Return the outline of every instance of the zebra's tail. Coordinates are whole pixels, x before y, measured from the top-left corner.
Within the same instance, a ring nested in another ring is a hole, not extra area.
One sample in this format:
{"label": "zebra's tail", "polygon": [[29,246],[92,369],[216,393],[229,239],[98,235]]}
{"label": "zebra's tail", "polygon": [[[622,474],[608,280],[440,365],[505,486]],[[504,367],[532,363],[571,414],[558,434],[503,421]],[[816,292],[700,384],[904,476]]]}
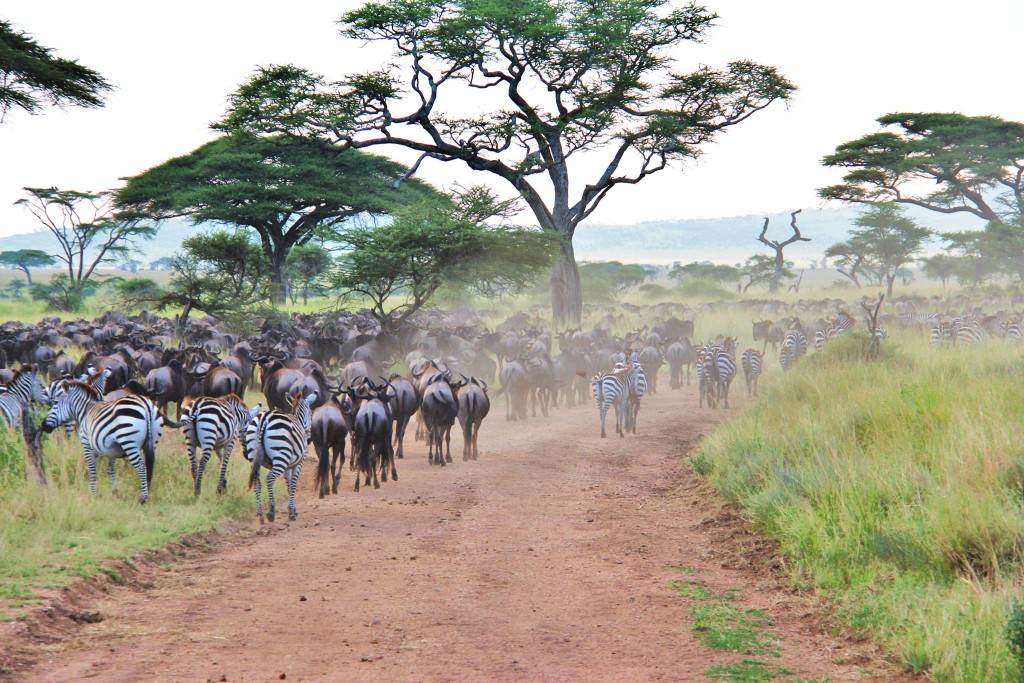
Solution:
{"label": "zebra's tail", "polygon": [[159,435],[160,423],[158,416],[157,420],[151,421],[143,448],[147,482],[147,486],[151,486],[152,479],[155,462],[155,453],[157,442]]}
{"label": "zebra's tail", "polygon": [[265,452],[263,445],[263,433],[262,424],[257,432],[254,447],[252,462],[252,466],[249,478],[248,487],[251,490],[258,481],[263,463]]}

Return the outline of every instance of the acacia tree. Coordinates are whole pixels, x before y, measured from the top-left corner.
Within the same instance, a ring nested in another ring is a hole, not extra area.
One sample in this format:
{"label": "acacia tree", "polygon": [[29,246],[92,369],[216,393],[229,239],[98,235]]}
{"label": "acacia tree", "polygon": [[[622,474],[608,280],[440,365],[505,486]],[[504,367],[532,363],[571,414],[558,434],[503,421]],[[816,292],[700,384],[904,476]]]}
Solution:
{"label": "acacia tree", "polygon": [[958,267],[958,263],[955,257],[945,254],[937,254],[929,257],[921,259],[921,266],[924,273],[929,277],[941,280],[943,288],[945,288],[949,279],[956,274]]}
{"label": "acacia tree", "polygon": [[70,287],[80,286],[94,276],[96,269],[102,265],[121,261],[137,250],[139,240],[150,240],[155,234],[155,230],[137,217],[125,217],[116,213],[111,192],[84,192],[51,188],[26,188],[27,196],[14,203],[23,206],[53,235],[58,244],[58,251],[54,256],[66,269]]}
{"label": "acacia tree", "polygon": [[338,266],[330,278],[330,284],[342,292],[341,302],[369,302],[371,314],[379,321],[383,330],[393,332],[425,305],[442,285],[454,291],[465,291],[488,297],[520,290],[530,284],[548,268],[558,247],[557,239],[537,231],[505,225],[484,225],[484,221],[509,209],[482,188],[472,188],[454,201],[432,200],[400,211],[390,225],[349,226],[338,237],[348,250],[339,258]]}
{"label": "acacia tree", "polygon": [[834,259],[834,264],[838,272],[849,279],[859,288],[861,287],[860,276],[871,270],[871,264],[867,262],[866,249],[861,245],[855,236],[849,239],[829,246],[825,251],[825,257]]}
{"label": "acacia tree", "polygon": [[154,299],[137,299],[137,303],[154,303],[159,310],[177,306],[182,309],[175,322],[179,332],[183,329],[192,311],[197,309],[242,327],[268,305],[271,289],[270,270],[258,244],[253,241],[249,233],[218,230],[191,236],[183,241],[182,250],[171,258],[172,276],[165,291]]}
{"label": "acacia tree", "polygon": [[293,304],[295,300],[295,287],[297,284],[301,291],[304,305],[308,303],[309,292],[323,275],[329,272],[333,262],[330,252],[325,247],[315,244],[306,244],[295,247],[289,252],[287,260],[287,277],[292,289],[291,297]]}
{"label": "acacia tree", "polygon": [[360,214],[382,215],[435,194],[427,184],[414,181],[397,190],[390,186],[395,177],[407,171],[405,166],[379,156],[348,150],[331,149],[316,141],[281,136],[265,138],[241,135],[212,141],[183,156],[168,161],[129,179],[115,196],[119,209],[128,214],[156,219],[186,216],[196,223],[227,224],[253,230],[259,237],[264,257],[269,264],[277,298],[283,298],[286,281],[286,263],[290,250]]}
{"label": "acacia tree", "polygon": [[54,264],[55,260],[52,256],[43,251],[35,249],[21,249],[16,250],[0,252],[0,264],[7,265],[22,271],[25,273],[28,287],[33,284],[30,268],[38,268]]}
{"label": "acacia tree", "polygon": [[[774,258],[766,254],[754,254],[746,260],[740,271],[747,280],[742,289],[744,293],[754,285],[766,283],[770,286],[776,275],[776,263]],[[781,279],[790,280],[796,276],[791,269],[793,264],[789,262],[784,262],[782,271]]]}
{"label": "acacia tree", "polygon": [[973,117],[955,113],[895,113],[877,119],[885,129],[843,144],[821,161],[825,166],[848,169],[842,183],[818,189],[820,197],[851,203],[893,202],[921,207],[944,214],[969,214],[988,222],[984,231],[999,241],[1007,264],[1018,277],[1024,277],[1024,124],[989,116]]}
{"label": "acacia tree", "polygon": [[797,216],[802,210],[797,210],[791,213],[791,227],[794,233],[791,237],[781,242],[768,239],[766,235],[769,224],[769,218],[765,217],[761,233],[757,239],[774,251],[774,268],[769,284],[769,292],[776,292],[783,277],[785,268],[784,249],[791,244],[800,241],[811,241],[811,238],[803,237],[797,225]]}
{"label": "acacia tree", "polygon": [[[684,44],[702,42],[717,16],[698,4],[675,7],[665,0],[529,0],[512,4],[474,0],[401,0],[370,3],[341,17],[343,36],[360,41],[380,41],[393,47],[399,65],[333,82],[294,66],[263,67],[231,97],[230,110],[217,127],[225,131],[313,136],[344,148],[398,146],[421,154],[412,171],[425,159],[458,162],[501,179],[528,205],[540,228],[563,236],[560,258],[550,278],[554,319],[579,322],[583,297],[571,239],[580,223],[593,214],[614,187],[636,184],[675,163],[698,156],[703,145],[777,100],[787,100],[795,88],[775,68],[739,60],[720,70],[704,66],[691,73],[677,72],[671,54]],[[482,113],[467,115],[457,110],[474,88],[489,92],[474,103],[494,103]]]}
{"label": "acacia tree", "polygon": [[40,112],[47,104],[60,107],[70,106],[99,107],[103,105],[102,95],[113,87],[98,73],[76,61],[55,56],[52,50],[37,43],[30,35],[17,30],[7,21],[0,20],[0,123],[4,120],[10,110],[16,108],[32,114]]}
{"label": "acacia tree", "polygon": [[881,203],[872,206],[854,221],[861,229],[851,230],[850,248],[862,251],[866,260],[873,264],[880,281],[885,283],[887,296],[891,298],[894,281],[905,266],[914,261],[933,234],[930,229],[920,226],[910,217],[905,214],[905,210],[893,203]]}

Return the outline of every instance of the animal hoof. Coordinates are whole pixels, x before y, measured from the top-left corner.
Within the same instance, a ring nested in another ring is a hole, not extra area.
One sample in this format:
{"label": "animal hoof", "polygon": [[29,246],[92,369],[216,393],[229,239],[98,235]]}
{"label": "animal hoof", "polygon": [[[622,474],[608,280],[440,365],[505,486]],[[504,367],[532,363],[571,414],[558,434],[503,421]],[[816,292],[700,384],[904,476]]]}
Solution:
{"label": "animal hoof", "polygon": [[289,521],[296,521],[298,516],[297,513],[290,512],[289,515]]}
{"label": "animal hoof", "polygon": [[267,514],[267,518],[270,522],[274,522],[276,517],[275,512],[272,511]]}

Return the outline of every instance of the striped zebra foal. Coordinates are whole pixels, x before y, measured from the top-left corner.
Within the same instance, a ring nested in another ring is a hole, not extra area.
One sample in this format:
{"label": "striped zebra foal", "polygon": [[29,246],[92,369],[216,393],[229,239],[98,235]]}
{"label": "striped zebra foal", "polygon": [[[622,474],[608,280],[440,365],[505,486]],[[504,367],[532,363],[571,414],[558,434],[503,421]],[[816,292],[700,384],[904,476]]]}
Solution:
{"label": "striped zebra foal", "polygon": [[[208,463],[215,451],[220,461],[220,470],[216,493],[223,494],[226,490],[226,477],[228,465],[236,439],[240,439],[252,418],[261,410],[259,404],[250,410],[238,396],[230,394],[223,397],[200,397],[185,409],[182,419],[182,428],[185,435],[194,483],[195,497],[200,495],[203,476]],[[201,458],[197,464],[196,449],[201,451]]]}
{"label": "striped zebra foal", "polygon": [[274,410],[254,416],[245,429],[245,456],[252,464],[248,486],[255,489],[258,519],[264,523],[260,474],[263,467],[269,469],[266,479],[269,503],[268,519],[273,522],[275,518],[276,506],[273,486],[277,478],[284,474],[287,483],[289,520],[297,519],[295,496],[298,482],[306,457],[311,436],[311,404],[317,400],[318,394],[314,392],[303,398],[300,394],[295,397],[290,414]]}
{"label": "striped zebra foal", "polygon": [[116,491],[114,460],[124,456],[139,476],[141,491],[139,501],[142,505],[148,501],[157,444],[162,434],[163,420],[154,403],[144,396],[132,395],[107,402],[103,401],[99,390],[86,382],[68,382],[65,392],[51,409],[43,424],[43,431],[51,432],[58,426],[74,419],[79,424],[79,434],[88,468],[91,494],[97,493],[97,457],[108,457],[108,473],[112,490]]}
{"label": "striped zebra foal", "polygon": [[46,400],[44,390],[40,382],[34,365],[26,364],[20,367],[9,382],[0,385],[0,414],[9,428],[18,428],[22,427],[24,409],[30,402],[42,403]]}
{"label": "striped zebra foal", "polygon": [[747,388],[748,397],[758,397],[758,388],[759,380],[762,370],[762,364],[763,358],[761,353],[755,349],[751,348],[745,351],[742,356],[741,361]]}
{"label": "striped zebra foal", "polygon": [[596,401],[599,412],[601,425],[601,437],[606,438],[605,422],[609,408],[615,407],[616,431],[620,436],[624,436],[623,424],[625,413],[625,402],[628,396],[628,387],[626,378],[627,368],[610,373],[600,373],[594,377],[591,383],[592,393]]}

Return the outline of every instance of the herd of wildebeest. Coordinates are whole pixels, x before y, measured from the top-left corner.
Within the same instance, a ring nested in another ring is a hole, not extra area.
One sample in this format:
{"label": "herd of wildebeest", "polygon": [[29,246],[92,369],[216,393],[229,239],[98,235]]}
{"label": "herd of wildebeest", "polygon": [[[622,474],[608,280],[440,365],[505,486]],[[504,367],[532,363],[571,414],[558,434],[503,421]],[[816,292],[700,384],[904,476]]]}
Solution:
{"label": "herd of wildebeest", "polygon": [[[274,481],[282,475],[287,482],[289,518],[296,518],[295,490],[311,444],[317,457],[315,489],[321,498],[337,491],[350,444],[349,468],[356,471],[355,488],[398,478],[396,459],[403,459],[407,427],[415,421],[417,437],[426,440],[429,464],[451,463],[450,433],[457,421],[463,433],[463,460],[477,460],[479,431],[493,399],[503,394],[506,420],[522,420],[597,399],[602,437],[607,413],[614,408],[617,434],[635,433],[642,397],[657,391],[659,371],[668,364],[671,389],[689,384],[693,369],[699,386],[699,407],[728,407],[730,383],[742,368],[749,396],[755,397],[768,344],[785,371],[812,347],[820,351],[837,335],[864,325],[880,340],[887,336],[883,327],[918,328],[936,344],[966,344],[997,336],[1023,341],[1021,314],[1009,313],[1005,300],[903,299],[893,301],[889,311],[868,324],[871,310],[834,299],[795,302],[747,301],[714,304],[586,307],[589,325],[552,332],[536,310],[517,313],[490,329],[481,321],[495,312],[420,312],[398,330],[386,331],[366,312],[299,314],[264,325],[259,333],[243,337],[222,330],[213,319],[194,319],[176,336],[174,321],[148,313],[132,316],[110,312],[94,321],[47,318],[38,324],[3,323],[0,333],[0,413],[9,427],[19,427],[35,406],[49,406],[42,430],[77,430],[88,468],[91,491],[96,492],[98,459],[106,458],[112,487],[115,459],[125,458],[138,474],[143,504],[148,500],[157,444],[165,426],[183,430],[197,497],[212,454],[219,455],[218,493],[226,489],[228,463],[237,440],[250,464],[250,486],[255,487],[258,518],[263,521],[261,473],[266,470],[270,521],[275,516]],[[752,346],[737,357],[738,337],[722,335],[696,343],[694,320],[723,318],[750,320]],[[267,405],[248,406],[243,400],[247,389],[259,389]],[[169,404],[175,404],[175,420],[168,417]]]}

